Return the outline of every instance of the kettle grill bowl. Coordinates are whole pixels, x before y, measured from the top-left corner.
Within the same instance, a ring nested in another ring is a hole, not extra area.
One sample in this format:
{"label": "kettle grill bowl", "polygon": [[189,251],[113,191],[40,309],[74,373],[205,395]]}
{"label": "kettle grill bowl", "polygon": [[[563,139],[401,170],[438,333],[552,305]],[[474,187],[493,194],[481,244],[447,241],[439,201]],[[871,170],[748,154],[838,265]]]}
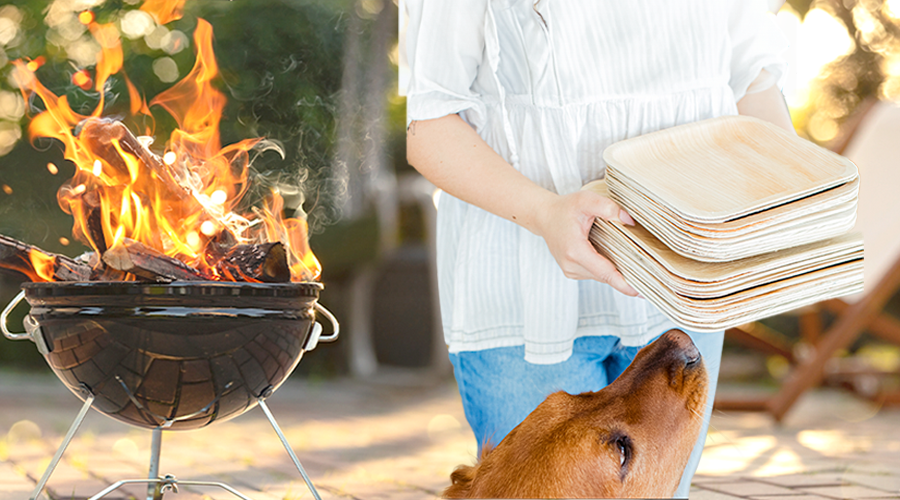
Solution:
{"label": "kettle grill bowl", "polygon": [[26,299],[32,307],[30,314],[41,329],[32,334],[50,367],[71,391],[83,399],[85,387],[95,395],[93,407],[113,418],[142,428],[193,429],[237,416],[255,406],[259,397],[280,386],[301,359],[315,319],[313,308],[323,285],[316,283],[276,283],[186,282],[155,284],[132,282],[58,282],[23,284]]}

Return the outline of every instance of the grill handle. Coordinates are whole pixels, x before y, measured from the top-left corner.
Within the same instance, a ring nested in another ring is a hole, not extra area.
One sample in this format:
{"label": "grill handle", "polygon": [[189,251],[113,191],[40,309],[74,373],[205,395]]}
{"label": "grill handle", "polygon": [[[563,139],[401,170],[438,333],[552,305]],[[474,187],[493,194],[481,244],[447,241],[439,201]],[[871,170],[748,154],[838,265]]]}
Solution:
{"label": "grill handle", "polygon": [[306,343],[304,347],[304,351],[310,351],[314,349],[319,342],[330,342],[337,339],[340,331],[340,326],[337,320],[332,313],[323,306],[317,302],[316,302],[314,306],[317,312],[320,313],[327,318],[332,325],[333,329],[333,333],[322,338],[321,334],[323,327],[317,320],[313,325]]}
{"label": "grill handle", "polygon": [[[12,310],[25,298],[25,293],[24,290],[18,293],[0,314],[0,327],[5,337],[11,340],[34,340],[30,332],[24,332],[20,333],[12,332],[7,328],[7,323],[8,317]],[[30,314],[26,319],[26,321],[30,318]]]}
{"label": "grill handle", "polygon": [[318,338],[320,342],[331,342],[337,339],[339,335],[340,329],[339,323],[335,317],[330,311],[320,304],[321,303],[316,302],[315,305],[316,310],[321,313],[327,318],[332,325],[333,329],[333,333],[327,336]]}

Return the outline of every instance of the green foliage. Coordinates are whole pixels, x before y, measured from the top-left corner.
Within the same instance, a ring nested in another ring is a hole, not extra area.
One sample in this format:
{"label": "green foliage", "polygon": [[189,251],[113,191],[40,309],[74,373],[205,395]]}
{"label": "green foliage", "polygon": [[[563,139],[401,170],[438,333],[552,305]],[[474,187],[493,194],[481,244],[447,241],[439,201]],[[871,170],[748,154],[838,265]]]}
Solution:
{"label": "green foliage", "polygon": [[[285,156],[266,152],[252,162],[261,188],[283,183],[296,184],[307,177],[320,178],[331,160],[335,134],[336,100],[340,87],[346,2],[272,0],[265,2],[188,2],[186,16],[165,26],[191,36],[199,16],[213,24],[214,48],[221,75],[216,84],[229,98],[220,127],[223,145],[247,138],[264,137],[281,144]],[[0,191],[0,232],[37,244],[48,243],[47,250],[60,250],[57,238],[70,234],[71,219],[56,206],[55,191],[74,170],[61,159],[62,144],[40,139],[33,148],[24,138],[12,152],[0,158],[0,185],[12,187],[12,196]],[[43,22],[48,2],[31,0],[15,4],[22,15],[20,41],[6,48],[7,60],[45,58],[45,63],[37,72],[39,79],[54,93],[66,96],[75,111],[87,115],[97,106],[99,92],[83,90],[72,83],[72,76],[78,69],[62,47],[52,43],[60,37]],[[163,57],[172,57],[182,78],[193,67],[195,47],[172,54],[148,46],[145,36],[134,40],[121,36],[124,53],[124,71],[110,79],[106,87],[104,116],[127,116],[129,103],[124,74],[136,85],[147,101],[173,84],[161,81],[154,71],[153,62]],[[176,124],[159,106],[152,106],[153,120],[125,121],[137,133],[153,130],[160,147]],[[111,0],[94,9],[97,23],[113,23],[138,7]],[[0,67],[0,89],[11,90],[12,63]],[[45,108],[37,98],[29,101],[29,114],[21,120],[24,129],[29,117]],[[44,168],[49,161],[59,166],[60,172],[55,178]],[[318,194],[313,197],[318,204],[330,203]]]}
{"label": "green foliage", "polygon": [[215,48],[229,104],[221,129],[224,142],[234,142],[247,137],[266,137],[283,142],[286,155],[285,161],[270,161],[254,166],[261,170],[275,169],[298,172],[308,168],[319,169],[328,164],[334,140],[335,98],[341,83],[341,60],[344,28],[343,13],[310,4],[282,1],[263,2],[232,2],[206,3],[209,8],[197,14],[213,23],[216,32]]}
{"label": "green foliage", "polygon": [[[810,83],[810,98],[802,108],[793,110],[795,126],[800,134],[827,147],[841,149],[858,123],[857,116],[869,109],[869,104],[878,100],[897,101],[900,97],[900,78],[885,69],[891,67],[900,52],[900,19],[895,18],[885,2],[878,0],[817,0],[813,2],[806,1],[807,7],[824,10],[845,26],[853,40],[855,47],[852,53],[836,59],[826,66],[818,77]],[[797,10],[802,13],[808,10]]]}

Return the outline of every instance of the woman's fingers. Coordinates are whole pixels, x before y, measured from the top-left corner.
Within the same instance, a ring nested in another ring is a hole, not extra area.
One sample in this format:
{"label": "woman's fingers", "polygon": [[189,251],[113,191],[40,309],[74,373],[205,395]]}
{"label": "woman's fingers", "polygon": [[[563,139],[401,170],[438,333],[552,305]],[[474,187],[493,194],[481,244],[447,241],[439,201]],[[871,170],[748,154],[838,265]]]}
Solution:
{"label": "woman's fingers", "polygon": [[595,217],[599,217],[605,220],[617,221],[627,225],[635,225],[634,221],[628,213],[612,200],[589,191],[583,191],[572,194],[580,197],[579,201],[585,204],[584,208],[587,213]]}
{"label": "woman's fingers", "polygon": [[609,220],[617,220],[626,224],[633,223],[632,218],[612,200],[586,191],[581,191],[558,198],[547,210],[540,234],[545,240],[551,253],[567,277],[571,279],[590,279],[606,283],[621,293],[631,296],[637,295],[636,291],[626,283],[621,274],[616,270],[615,265],[596,251],[589,241],[589,233],[596,217],[600,217]]}
{"label": "woman's fingers", "polygon": [[577,279],[591,279],[608,284],[618,291],[629,296],[637,296],[638,292],[626,282],[624,278],[619,271],[615,268],[614,264],[596,251],[590,244],[585,241],[585,245],[581,249],[581,255],[575,259],[577,263],[578,272],[574,272],[570,278]]}

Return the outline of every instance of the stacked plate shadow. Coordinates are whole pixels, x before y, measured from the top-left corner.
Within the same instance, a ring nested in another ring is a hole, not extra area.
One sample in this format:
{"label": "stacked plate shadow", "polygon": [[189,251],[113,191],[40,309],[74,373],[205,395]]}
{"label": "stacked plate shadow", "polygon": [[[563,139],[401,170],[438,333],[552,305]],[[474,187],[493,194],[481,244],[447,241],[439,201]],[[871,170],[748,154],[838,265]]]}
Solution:
{"label": "stacked plate shadow", "polygon": [[863,284],[863,242],[860,234],[846,234],[855,224],[859,182],[858,171],[851,161],[761,120],[732,115],[679,126],[616,143],[605,150],[606,177],[583,187],[613,198],[639,223],[635,227],[596,219],[589,238],[598,250],[612,260],[629,283],[678,325],[696,331],[719,331],[824,300],[860,292]]}

